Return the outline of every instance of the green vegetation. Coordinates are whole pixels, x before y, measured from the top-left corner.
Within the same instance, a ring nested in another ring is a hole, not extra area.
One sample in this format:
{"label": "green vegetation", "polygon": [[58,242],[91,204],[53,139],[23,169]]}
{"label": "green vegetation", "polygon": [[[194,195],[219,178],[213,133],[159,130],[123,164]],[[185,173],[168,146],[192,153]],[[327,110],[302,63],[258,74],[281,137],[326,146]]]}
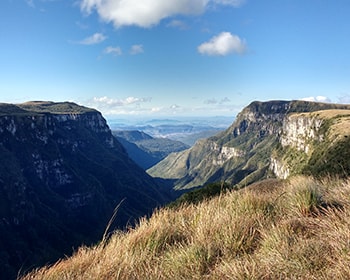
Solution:
{"label": "green vegetation", "polygon": [[314,150],[307,165],[306,165],[302,173],[308,174],[319,177],[330,176],[338,176],[346,178],[350,175],[350,137],[344,137],[344,139],[332,145],[328,142],[324,142],[318,145],[317,149]]}
{"label": "green vegetation", "polygon": [[187,192],[181,196],[173,202],[169,204],[170,208],[182,206],[183,204],[187,204],[192,203],[197,204],[205,200],[210,199],[223,193],[233,188],[230,184],[223,182],[216,182],[214,183],[210,183],[200,188]]}
{"label": "green vegetation", "polygon": [[307,177],[295,177],[288,181],[269,180],[260,182],[238,191],[229,191],[225,194],[198,204],[186,204],[174,209],[167,208],[156,211],[150,219],[141,219],[135,228],[131,228],[126,232],[116,231],[109,239],[91,248],[82,247],[71,257],[61,261],[50,267],[44,267],[22,278],[22,280],[49,279],[140,279],[241,279],[349,279],[350,275],[350,202],[350,181],[329,180],[317,181]]}
{"label": "green vegetation", "polygon": [[86,107],[80,106],[74,103],[68,102],[59,102],[61,103],[38,101],[28,102],[20,104],[14,104],[0,103],[0,116],[13,116],[34,115],[38,115],[46,113],[59,114],[80,114],[92,112],[96,113],[98,111]]}
{"label": "green vegetation", "polygon": [[18,107],[28,111],[31,112],[43,113],[64,114],[72,113],[73,114],[80,114],[92,112],[97,113],[97,111],[93,109],[78,105],[74,103],[70,102],[60,102],[38,101],[31,101],[33,102],[28,102],[20,104],[17,104]]}

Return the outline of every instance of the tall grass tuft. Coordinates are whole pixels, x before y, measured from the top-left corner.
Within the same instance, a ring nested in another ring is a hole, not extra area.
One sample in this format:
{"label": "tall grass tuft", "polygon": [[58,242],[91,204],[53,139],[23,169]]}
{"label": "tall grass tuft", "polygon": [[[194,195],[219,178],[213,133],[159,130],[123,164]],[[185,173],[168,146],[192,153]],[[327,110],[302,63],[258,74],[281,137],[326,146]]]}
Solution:
{"label": "tall grass tuft", "polygon": [[322,187],[315,181],[311,178],[300,177],[296,177],[291,179],[287,201],[292,215],[296,215],[307,216],[315,214],[319,211],[323,204],[324,200],[323,201]]}

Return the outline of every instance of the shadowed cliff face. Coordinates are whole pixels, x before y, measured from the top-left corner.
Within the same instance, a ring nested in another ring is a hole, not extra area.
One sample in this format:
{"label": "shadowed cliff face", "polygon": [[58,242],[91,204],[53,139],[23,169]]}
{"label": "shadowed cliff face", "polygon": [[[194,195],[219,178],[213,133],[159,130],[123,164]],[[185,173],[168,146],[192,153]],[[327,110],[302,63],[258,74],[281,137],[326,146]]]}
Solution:
{"label": "shadowed cliff face", "polygon": [[113,226],[123,227],[138,217],[149,213],[156,207],[169,201],[166,191],[160,189],[151,177],[149,176],[129,158],[119,142],[115,139],[101,114],[97,111],[69,103],[33,102],[19,105],[0,104],[0,260],[1,264],[0,275],[15,277],[19,268],[23,269],[62,257],[80,244],[95,242],[101,238],[116,205],[125,199],[120,208]]}
{"label": "shadowed cliff face", "polygon": [[[184,189],[201,186],[207,183],[218,181],[225,181],[238,187],[242,187],[263,178],[274,176],[285,178],[291,173],[309,173],[313,175],[319,168],[307,168],[315,164],[321,164],[314,150],[318,143],[324,143],[326,127],[328,117],[320,118],[315,115],[310,115],[311,112],[324,111],[340,111],[345,114],[350,107],[349,105],[331,104],[302,101],[271,101],[267,102],[253,102],[240,112],[232,125],[225,131],[205,140],[197,142],[192,148],[186,151],[170,155],[147,172],[153,176],[176,180],[174,185],[175,189]],[[294,150],[298,153],[298,157],[293,158]],[[345,134],[350,134],[350,128]],[[327,151],[327,145],[322,150]],[[331,162],[335,162],[334,155]],[[302,154],[308,154],[307,158]],[[327,157],[323,154],[325,161]],[[290,160],[293,166],[289,165]]]}

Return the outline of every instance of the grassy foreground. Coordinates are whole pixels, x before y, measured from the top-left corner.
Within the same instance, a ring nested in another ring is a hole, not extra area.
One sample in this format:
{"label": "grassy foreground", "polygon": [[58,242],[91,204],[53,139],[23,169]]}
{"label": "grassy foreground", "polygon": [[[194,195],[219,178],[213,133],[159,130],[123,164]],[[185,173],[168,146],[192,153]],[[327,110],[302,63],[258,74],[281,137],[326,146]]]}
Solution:
{"label": "grassy foreground", "polygon": [[350,279],[350,181],[332,180],[316,181],[307,177],[296,177],[287,181],[267,180],[238,191],[233,191],[196,205],[185,205],[177,209],[160,209],[149,219],[141,219],[137,227],[126,232],[116,232],[111,237],[92,248],[82,247],[71,257],[61,261],[50,267],[42,268],[27,275],[21,279]]}

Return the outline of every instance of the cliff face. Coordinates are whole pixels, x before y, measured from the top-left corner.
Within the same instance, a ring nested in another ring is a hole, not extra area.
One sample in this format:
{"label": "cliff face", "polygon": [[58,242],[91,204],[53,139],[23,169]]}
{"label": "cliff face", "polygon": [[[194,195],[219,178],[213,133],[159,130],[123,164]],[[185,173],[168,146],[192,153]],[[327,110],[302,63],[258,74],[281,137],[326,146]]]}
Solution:
{"label": "cliff face", "polygon": [[310,151],[310,146],[312,142],[317,140],[321,142],[325,135],[320,134],[319,130],[323,122],[323,119],[317,117],[309,114],[293,114],[284,118],[282,128],[283,133],[280,139],[280,142],[283,147],[289,146],[294,147],[299,151],[304,151],[307,155]]}
{"label": "cliff face", "polygon": [[344,160],[344,156],[348,153],[347,148],[350,144],[348,138],[350,135],[350,111],[345,109],[341,110],[331,109],[314,112],[299,114],[297,113],[287,116],[283,122],[282,134],[279,140],[280,148],[275,150],[272,155],[270,168],[278,178],[284,179],[293,174],[304,173],[310,174],[315,176],[324,175],[328,173],[340,176],[347,176],[350,170],[348,161]]}
{"label": "cliff face", "polygon": [[210,182],[222,180],[241,187],[260,179],[270,176],[276,176],[282,178],[288,177],[291,173],[304,172],[308,164],[316,160],[317,155],[313,152],[318,143],[323,143],[326,138],[330,116],[318,112],[336,112],[337,110],[346,114],[346,109],[350,109],[348,105],[329,104],[300,101],[272,101],[268,102],[253,102],[239,113],[235,121],[226,131],[215,136],[197,143],[190,149],[184,152],[171,155],[154,167],[147,171],[153,176],[176,179],[175,188],[190,188],[203,185]]}
{"label": "cliff face", "polygon": [[0,247],[1,275],[15,276],[19,267],[26,268],[52,260],[70,252],[72,248],[84,243],[95,242],[101,238],[116,205],[125,199],[119,210],[114,227],[122,227],[135,218],[149,213],[156,207],[168,201],[168,197],[147,174],[130,159],[120,144],[113,136],[105,120],[99,112],[70,103],[33,102],[18,105],[0,104]]}

